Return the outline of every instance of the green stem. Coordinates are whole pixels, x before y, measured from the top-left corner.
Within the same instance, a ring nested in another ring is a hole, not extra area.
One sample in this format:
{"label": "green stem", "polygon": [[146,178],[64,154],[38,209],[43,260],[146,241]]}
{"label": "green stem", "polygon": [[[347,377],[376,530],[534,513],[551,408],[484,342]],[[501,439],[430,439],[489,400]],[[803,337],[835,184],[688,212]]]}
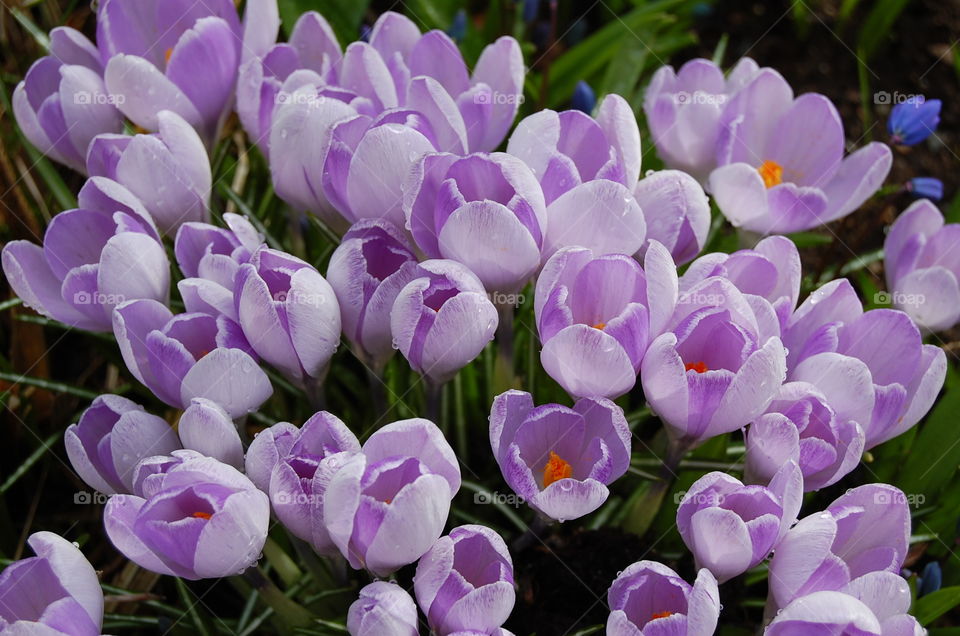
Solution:
{"label": "green stem", "polygon": [[284,625],[286,631],[291,632],[298,628],[310,625],[314,618],[308,610],[293,600],[284,595],[282,591],[257,568],[248,568],[242,575],[258,593],[260,597],[275,613]]}
{"label": "green stem", "polygon": [[689,449],[689,445],[679,440],[669,439],[666,458],[660,463],[659,477],[657,481],[649,483],[644,494],[635,499],[632,507],[624,523],[625,529],[640,536],[644,535],[654,520],[663,502],[664,497],[670,489],[676,478],[676,473],[683,457]]}
{"label": "green stem", "polygon": [[499,320],[495,336],[497,351],[494,373],[494,390],[497,395],[513,387],[514,386],[514,305],[507,302],[497,304]]}

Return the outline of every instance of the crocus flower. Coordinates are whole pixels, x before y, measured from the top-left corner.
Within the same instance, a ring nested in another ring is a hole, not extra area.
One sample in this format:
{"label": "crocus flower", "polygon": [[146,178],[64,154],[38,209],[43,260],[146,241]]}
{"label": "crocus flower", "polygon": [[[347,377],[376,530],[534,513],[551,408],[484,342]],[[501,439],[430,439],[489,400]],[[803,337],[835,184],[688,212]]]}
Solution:
{"label": "crocus flower", "polygon": [[848,490],[824,511],[807,516],[789,530],[778,545],[771,561],[769,578],[771,601],[776,608],[782,608],[795,599],[821,590],[839,590],[870,573],[881,572],[898,573],[906,556],[910,530],[910,513],[905,494],[897,488],[884,484],[870,484]]}
{"label": "crocus flower", "polygon": [[114,134],[97,136],[91,143],[87,155],[87,171],[93,176],[103,176],[118,181],[140,199],[163,233],[173,235],[182,223],[190,221],[206,221],[209,217],[209,201],[211,186],[211,169],[204,145],[192,126],[174,112],[163,110],[156,115],[158,133],[153,134],[123,135]]}
{"label": "crocus flower", "polygon": [[798,464],[789,460],[774,476],[768,486],[746,486],[738,480],[722,472],[711,472],[697,480],[686,493],[677,510],[677,527],[684,542],[694,555],[698,568],[708,568],[721,584],[757,565],[767,557],[797,518],[803,495],[803,479]]}
{"label": "crocus flower", "polygon": [[360,451],[360,444],[356,437],[342,421],[326,411],[320,411],[307,420],[293,436],[291,445],[284,455],[279,457],[271,472],[269,487],[269,493],[274,512],[279,520],[296,536],[310,543],[318,553],[329,555],[336,554],[337,550],[323,524],[322,496],[326,483],[334,471],[346,460],[346,455]]}
{"label": "crocus flower", "polygon": [[96,572],[76,546],[58,535],[46,531],[34,533],[26,540],[37,556],[14,561],[0,573],[0,629],[4,634],[94,636],[101,634],[103,611],[103,595]]}
{"label": "crocus flower", "polygon": [[108,500],[104,510],[104,522],[107,534],[114,546],[130,560],[150,571],[190,579],[216,578],[238,574],[257,561],[266,539],[270,510],[268,496],[256,488],[251,481],[234,468],[211,458],[195,457],[174,464],[164,472],[158,473],[143,491],[143,495],[115,495]]}
{"label": "crocus flower", "polygon": [[116,106],[118,97],[107,92],[102,75],[103,70],[97,49],[82,33],[69,27],[57,27],[50,32],[50,55],[42,57],[32,64],[23,81],[17,85],[12,98],[14,114],[18,124],[26,137],[41,153],[84,174],[87,146],[96,135],[103,133],[120,133],[123,128],[123,119]]}
{"label": "crocus flower", "polygon": [[509,617],[515,602],[513,564],[507,547],[501,536],[489,528],[479,525],[463,525],[451,530],[448,536],[440,538],[419,561],[414,579],[414,589],[417,600],[426,615],[432,631],[439,636],[444,636],[463,631],[472,631],[488,634],[499,628]]}
{"label": "crocus flower", "polygon": [[630,432],[621,408],[605,398],[581,398],[570,408],[555,403],[534,407],[532,396],[526,392],[511,390],[496,396],[491,409],[490,422],[490,438],[493,451],[507,484],[532,507],[545,516],[561,521],[578,518],[597,509],[609,496],[608,485],[624,474],[630,465]]}
{"label": "crocus flower", "polygon": [[544,255],[549,256],[562,247],[576,245],[592,249],[598,253],[634,253],[642,247],[647,232],[643,213],[631,193],[640,175],[641,157],[639,129],[629,104],[620,96],[612,94],[604,97],[595,119],[578,110],[562,111],[542,110],[522,120],[510,137],[507,151],[527,164],[541,184],[547,209],[546,235],[544,241]]}
{"label": "crocus flower", "polygon": [[475,154],[462,158],[449,154],[425,154],[417,163],[408,182],[403,205],[409,227],[417,244],[429,258],[449,258],[470,267],[488,291],[513,292],[522,287],[539,267],[546,226],[546,212],[542,190],[531,170],[518,159],[505,153]]}
{"label": "crocus flower", "polygon": [[943,182],[939,179],[931,177],[916,177],[909,180],[904,186],[905,190],[915,197],[930,199],[937,202],[943,198],[944,188]]}
{"label": "crocus flower", "polygon": [[607,595],[608,604],[611,610],[606,629],[607,636],[656,636],[673,633],[695,636],[710,636],[714,633],[721,608],[717,582],[708,569],[699,570],[695,583],[691,586],[670,568],[654,561],[638,561],[620,573],[609,589]]}
{"label": "crocus flower", "polygon": [[693,59],[676,71],[670,66],[663,66],[654,74],[645,93],[643,106],[658,154],[668,167],[689,173],[704,184],[712,169],[716,167],[716,149],[720,133],[720,119],[723,109],[733,96],[759,72],[759,66],[751,58],[742,58],[726,78],[716,64],[706,59]]}
{"label": "crocus flower", "polygon": [[331,539],[353,568],[365,568],[377,576],[383,577],[404,565],[414,562],[430,549],[442,533],[449,511],[451,499],[460,488],[460,470],[455,454],[436,425],[424,419],[410,419],[390,424],[376,431],[363,445],[362,452],[354,455],[335,472],[326,486],[322,502],[324,523]]}
{"label": "crocus flower", "polygon": [[894,306],[904,311],[925,331],[938,331],[946,329],[960,321],[960,260],[954,252],[960,238],[960,224],[945,224],[944,217],[930,200],[921,200],[914,203],[898,217],[890,229],[884,244],[887,285],[892,292]]}
{"label": "crocus flower", "polygon": [[[670,252],[678,266],[692,260],[703,248],[710,226],[711,219],[709,202],[700,184],[687,173],[674,170],[662,170],[650,174],[637,183],[633,193],[635,199],[642,209],[646,224],[646,239],[661,242]],[[645,253],[645,246],[640,251],[640,257]]]}
{"label": "crocus flower", "polygon": [[487,296],[481,282],[469,269],[457,262],[445,260],[430,260],[420,263],[417,277],[400,290],[391,311],[391,329],[396,345],[414,370],[436,382],[445,382],[476,357],[493,338],[498,324],[497,310]]}
{"label": "crocus flower", "polygon": [[300,433],[300,428],[288,422],[280,422],[255,434],[247,450],[245,457],[245,472],[249,479],[262,491],[269,493],[270,481],[273,469],[282,458],[286,457]]}
{"label": "crocus flower", "polygon": [[760,233],[785,233],[814,228],[847,215],[864,203],[882,184],[892,165],[892,153],[885,144],[873,141],[844,159],[845,138],[841,119],[834,105],[823,95],[810,93],[794,98],[792,89],[780,74],[771,69],[763,69],[725,105],[720,122],[720,136],[717,146],[718,167],[709,176],[709,189],[722,213],[735,226]]}
{"label": "crocus flower", "polygon": [[375,368],[381,368],[394,351],[390,326],[390,311],[400,290],[418,275],[417,260],[407,239],[399,229],[385,221],[367,220],[353,224],[331,257],[326,276],[337,297],[344,334],[350,341],[356,354]]}
{"label": "crocus flower", "polygon": [[351,636],[419,636],[417,607],[409,593],[395,583],[383,581],[376,581],[367,585],[360,590],[359,597],[349,608],[347,619],[347,629]]}
{"label": "crocus flower", "polygon": [[200,4],[184,0],[104,0],[97,8],[97,44],[105,70],[105,83],[110,92],[123,97],[117,104],[123,114],[140,127],[152,131],[158,128],[157,114],[163,110],[173,110],[195,128],[208,145],[215,140],[224,119],[232,107],[238,69],[241,61],[263,54],[275,39],[279,26],[279,16],[275,0],[256,0],[247,4],[245,25],[241,26],[235,6],[230,0],[212,0]]}
{"label": "crocus flower", "polygon": [[315,268],[298,258],[277,250],[261,247],[251,257],[249,262],[240,266],[235,280],[234,297],[239,324],[252,348],[259,356],[282,372],[289,379],[304,385],[321,378],[339,342],[341,325],[339,307],[333,289]]}
{"label": "crocus flower", "polygon": [[242,469],[244,465],[244,455],[242,443],[237,428],[229,414],[218,404],[210,400],[202,398],[193,398],[179,420],[177,429],[183,448],[197,451],[208,457],[216,459],[237,469]]}
{"label": "crocus flower", "polygon": [[803,474],[803,483],[805,491],[814,491],[833,484],[856,468],[862,455],[865,441],[863,429],[858,422],[839,416],[829,403],[825,395],[814,385],[807,382],[788,382],[783,385],[766,413],[751,423],[746,434],[746,476],[750,483],[768,483],[785,463],[792,461],[798,464]]}
{"label": "crocus flower", "polygon": [[858,422],[865,431],[867,450],[906,431],[917,423],[931,407],[943,384],[946,372],[946,357],[942,349],[933,345],[924,345],[918,328],[906,314],[897,310],[879,309],[864,312],[855,292],[846,278],[828,283],[812,293],[791,316],[783,332],[784,344],[788,351],[789,380],[812,382],[821,390],[838,416]]}
{"label": "crocus flower", "polygon": [[934,133],[940,121],[941,101],[937,99],[927,100],[921,97],[898,103],[892,108],[887,124],[890,139],[892,144],[911,146],[919,143]]}
{"label": "crocus flower", "polygon": [[535,291],[535,312],[540,340],[543,344],[540,360],[548,374],[573,396],[601,396],[614,398],[627,392],[634,386],[637,373],[651,337],[662,330],[673,308],[677,295],[676,269],[666,249],[653,241],[645,257],[646,274],[631,256],[620,254],[597,256],[589,249],[577,247],[562,248],[548,260],[538,278]]}
{"label": "crocus flower", "polygon": [[765,299],[744,294],[725,278],[715,276],[704,279],[682,294],[666,331],[653,340],[642,361],[640,375],[646,399],[665,425],[670,436],[680,446],[694,445],[708,438],[742,428],[764,412],[776,394],[786,375],[786,352],[779,338],[779,328],[773,309]]}
{"label": "crocus flower", "polygon": [[70,462],[81,478],[91,487],[104,494],[127,493],[133,492],[134,467],[147,456],[166,455],[181,448],[177,435],[166,421],[145,411],[143,407],[124,397],[109,394],[98,396],[82,414],[78,422],[69,426],[64,435],[64,442]]}
{"label": "crocus flower", "polygon": [[202,313],[185,313],[174,316],[167,307],[153,300],[136,300],[123,303],[114,313],[114,333],[127,367],[137,380],[144,384],[161,400],[176,408],[186,408],[193,398],[206,398],[220,405],[232,418],[239,417],[258,407],[272,394],[271,383],[249,351],[249,346],[241,333],[229,328],[227,321]]}
{"label": "crocus flower", "polygon": [[110,331],[111,315],[115,307],[126,300],[145,298],[166,304],[169,292],[169,262],[152,220],[138,199],[116,182],[100,178],[92,178],[85,183],[78,196],[78,208],[60,213],[52,219],[46,230],[42,247],[26,241],[10,241],[2,250],[3,270],[15,293],[28,305],[44,315],[72,326],[93,331]]}

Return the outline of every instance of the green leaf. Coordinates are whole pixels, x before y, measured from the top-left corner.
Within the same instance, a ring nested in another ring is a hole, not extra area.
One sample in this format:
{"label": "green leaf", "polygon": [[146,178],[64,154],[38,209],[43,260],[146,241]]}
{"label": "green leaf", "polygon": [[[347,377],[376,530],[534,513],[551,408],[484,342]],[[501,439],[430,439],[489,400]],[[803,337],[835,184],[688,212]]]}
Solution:
{"label": "green leaf", "polygon": [[897,18],[907,5],[910,0],[886,0],[875,3],[864,23],[858,37],[858,48],[860,56],[865,62],[869,62],[870,59],[883,42],[888,36],[893,25]]}
{"label": "green leaf", "polygon": [[798,248],[802,248],[818,246],[832,243],[835,238],[831,235],[814,232],[796,232],[798,233],[789,234],[788,238],[794,242]]}
{"label": "green leaf", "polygon": [[902,467],[898,485],[907,495],[925,495],[928,501],[934,501],[933,495],[954,478],[960,459],[960,439],[956,434],[956,415],[960,410],[960,374],[950,366],[947,373],[946,389],[934,408],[919,428],[917,437]]}
{"label": "green leaf", "polygon": [[914,612],[915,617],[921,625],[926,626],[950,610],[960,605],[960,586],[953,586],[938,590],[920,598],[916,602]]}

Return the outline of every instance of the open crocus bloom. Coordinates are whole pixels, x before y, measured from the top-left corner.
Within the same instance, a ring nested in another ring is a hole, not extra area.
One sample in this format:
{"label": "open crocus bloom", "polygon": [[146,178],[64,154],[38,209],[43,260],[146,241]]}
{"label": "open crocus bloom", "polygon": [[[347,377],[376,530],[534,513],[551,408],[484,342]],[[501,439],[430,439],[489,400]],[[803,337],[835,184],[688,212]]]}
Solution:
{"label": "open crocus bloom", "polygon": [[606,629],[607,636],[664,636],[668,634],[684,634],[688,636],[710,636],[714,633],[721,608],[717,582],[709,570],[700,569],[693,587],[670,568],[654,561],[639,561],[626,568],[612,584],[607,593],[608,604],[611,610]]}
{"label": "open crocus bloom", "polygon": [[583,398],[577,401],[572,409],[558,404],[550,404],[534,407],[532,396],[526,392],[511,390],[496,396],[491,409],[490,424],[491,446],[505,479],[512,489],[541,514],[560,521],[578,518],[595,510],[609,497],[608,485],[624,474],[629,466],[630,450],[630,432],[621,409],[610,401],[602,398]]}
{"label": "open crocus bloom", "polygon": [[855,291],[845,278],[826,284],[811,294],[789,319],[784,330],[784,343],[789,349],[790,380],[811,382],[821,390],[838,416],[858,422],[865,431],[867,450],[906,431],[917,423],[931,407],[944,382],[946,371],[946,358],[943,349],[933,345],[923,345],[919,329],[904,312],[880,308],[864,312]]}
{"label": "open crocus bloom", "polygon": [[189,451],[176,451],[187,454],[157,467],[157,472],[142,481],[141,495],[116,495],[109,499],[104,510],[104,522],[107,534],[117,549],[133,562],[153,572],[191,579],[216,578],[238,574],[257,561],[266,539],[270,512],[269,499],[250,480],[233,467]]}
{"label": "open crocus bloom", "polygon": [[765,559],[796,520],[803,498],[803,479],[798,465],[791,461],[781,467],[767,486],[745,486],[740,481],[721,472],[712,472],[697,480],[687,492],[677,509],[677,525],[682,538],[695,557],[697,568],[708,568],[721,583],[741,574]]}
{"label": "open crocus bloom", "polygon": [[616,397],[625,393],[635,384],[637,373],[651,337],[663,331],[678,295],[676,269],[669,254],[660,243],[652,242],[645,256],[646,273],[631,256],[620,254],[597,256],[589,249],[577,247],[563,248],[549,259],[538,277],[535,293],[535,311],[540,340],[543,344],[541,361],[546,371],[572,395]]}
{"label": "open crocus bloom", "polygon": [[[675,170],[661,170],[648,175],[637,183],[633,192],[635,199],[642,209],[646,224],[646,239],[660,242],[669,250],[675,262],[680,265],[690,261],[701,251],[707,238],[711,221],[710,204],[700,184],[687,173]],[[642,257],[646,250],[646,244],[637,255]]]}
{"label": "open crocus bloom", "polygon": [[351,636],[419,636],[417,607],[409,593],[394,582],[376,581],[361,588],[358,599],[348,609],[347,627]]}
{"label": "open crocus bloom", "polygon": [[779,544],[770,563],[770,587],[771,603],[774,608],[783,608],[795,599],[823,590],[841,590],[853,583],[867,587],[869,579],[856,583],[866,575],[879,572],[898,573],[906,556],[910,530],[910,513],[906,495],[895,487],[883,484],[871,484],[851,489],[837,499],[824,511],[807,516],[788,531]]}
{"label": "open crocus bloom", "polygon": [[892,291],[893,305],[904,311],[922,328],[929,331],[945,330],[960,321],[960,256],[955,248],[960,240],[960,224],[945,224],[944,217],[933,203],[925,199],[914,203],[898,217],[890,229],[884,243],[885,267],[888,288]]}
{"label": "open crocus bloom", "polygon": [[810,93],[794,98],[793,91],[780,74],[771,69],[763,69],[732,98],[723,110],[717,147],[717,168],[709,175],[709,189],[722,212],[733,225],[755,232],[784,233],[813,228],[845,216],[856,209],[881,186],[892,165],[892,153],[884,143],[872,142],[844,159],[844,133],[841,120],[835,106],[823,95]]}

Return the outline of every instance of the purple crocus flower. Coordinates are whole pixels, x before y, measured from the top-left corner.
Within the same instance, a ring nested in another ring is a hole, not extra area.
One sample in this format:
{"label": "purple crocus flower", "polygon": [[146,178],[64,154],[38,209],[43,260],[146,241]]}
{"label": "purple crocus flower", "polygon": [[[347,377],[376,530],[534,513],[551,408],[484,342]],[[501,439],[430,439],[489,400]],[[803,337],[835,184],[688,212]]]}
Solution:
{"label": "purple crocus flower", "polygon": [[677,509],[677,527],[684,542],[694,555],[698,568],[707,568],[722,583],[744,572],[764,561],[797,518],[803,498],[803,478],[798,465],[790,460],[774,476],[768,486],[746,486],[738,480],[722,472],[711,472],[697,480],[685,494]]}
{"label": "purple crocus flower", "polygon": [[327,279],[336,294],[340,310],[344,334],[352,344],[355,354],[376,369],[381,369],[394,351],[390,323],[390,311],[400,290],[418,275],[417,260],[412,247],[402,231],[385,221],[367,220],[353,224],[331,257],[327,272]]}
{"label": "purple crocus flower", "polygon": [[508,618],[514,606],[516,593],[514,587],[513,564],[505,542],[499,534],[489,528],[479,525],[464,525],[455,528],[446,536],[439,539],[419,561],[414,579],[415,595],[427,618],[432,631],[439,636],[468,631],[488,634],[499,628]]}
{"label": "purple crocus flower", "polygon": [[360,444],[356,437],[342,421],[326,411],[320,411],[307,420],[292,437],[292,443],[272,468],[269,484],[269,493],[274,512],[279,520],[296,536],[310,543],[319,554],[332,555],[339,553],[323,524],[323,492],[331,476],[346,460],[349,455],[360,451]]}
{"label": "purple crocus flower", "polygon": [[668,167],[689,173],[703,184],[716,164],[716,148],[720,133],[720,119],[724,108],[731,98],[759,72],[759,66],[751,58],[742,58],[725,79],[721,69],[710,60],[696,59],[689,61],[677,71],[666,65],[654,74],[645,93],[643,106],[658,154]]}
{"label": "purple crocus flower", "polygon": [[194,398],[180,417],[177,429],[183,447],[201,453],[238,469],[244,469],[244,455],[242,443],[236,426],[228,413],[218,404],[210,400],[202,398]]}
{"label": "purple crocus flower", "polygon": [[795,98],[792,89],[780,74],[771,69],[763,69],[725,105],[720,122],[720,137],[717,144],[718,168],[709,174],[709,189],[721,211],[734,226],[761,233],[786,233],[813,228],[845,216],[855,210],[881,186],[892,165],[892,153],[885,144],[873,141],[844,159],[845,138],[841,119],[834,105],[824,95],[809,93]]}
{"label": "purple crocus flower", "polygon": [[653,340],[642,361],[640,375],[645,395],[650,405],[664,423],[671,438],[681,445],[695,445],[706,439],[741,428],[763,413],[776,394],[786,375],[786,352],[779,337],[779,327],[773,309],[765,299],[744,294],[726,278],[714,276],[702,280],[681,294],[666,331]]}
{"label": "purple crocus flower", "polygon": [[595,510],[609,497],[608,485],[624,474],[630,465],[630,432],[621,408],[605,398],[581,398],[570,408],[555,403],[534,407],[532,396],[526,392],[511,390],[496,396],[491,409],[490,424],[491,446],[504,477],[510,487],[532,507],[545,516],[561,521],[578,518]]}
{"label": "purple crocus flower", "polygon": [[288,422],[280,422],[255,434],[247,450],[245,457],[245,472],[249,479],[263,492],[269,493],[270,481],[273,469],[281,459],[287,456],[294,443],[299,438],[300,428]]}
{"label": "purple crocus flower", "polygon": [[323,521],[331,539],[353,568],[365,568],[377,576],[383,577],[404,565],[414,562],[430,549],[442,533],[449,511],[451,498],[460,488],[460,470],[455,454],[434,423],[422,419],[410,419],[390,424],[376,431],[364,444],[361,452],[352,456],[330,478],[323,495]]}
{"label": "purple crocus flower", "polygon": [[652,241],[645,257],[646,274],[631,256],[620,254],[597,256],[589,249],[577,247],[562,248],[548,260],[538,278],[535,291],[535,312],[540,340],[543,344],[540,361],[548,374],[573,396],[601,396],[614,398],[627,392],[634,386],[640,365],[652,335],[661,333],[677,299],[676,269],[668,252],[658,243]]}
{"label": "purple crocus flower", "polygon": [[906,312],[923,330],[935,332],[950,328],[960,320],[960,260],[955,249],[960,237],[960,224],[946,224],[943,216],[934,204],[924,199],[914,203],[898,217],[890,229],[884,244],[887,285],[892,292],[894,306]]}
{"label": "purple crocus flower", "polygon": [[862,427],[858,422],[839,416],[829,403],[825,395],[814,385],[807,382],[788,382],[783,385],[766,413],[751,423],[746,434],[746,478],[751,483],[768,483],[785,463],[792,461],[798,463],[803,474],[804,490],[813,491],[831,485],[852,471],[858,465],[863,452],[865,437]]}
{"label": "purple crocus flower", "polygon": [[770,563],[770,598],[768,605],[775,609],[784,607],[794,600],[817,591],[842,589],[870,573],[883,572],[898,573],[906,556],[910,531],[910,513],[905,494],[897,488],[884,484],[870,484],[851,489],[837,499],[823,512],[815,513],[799,521],[781,540]]}
{"label": "purple crocus flower", "polygon": [[300,259],[280,251],[261,246],[238,270],[233,290],[238,321],[252,348],[259,356],[282,372],[288,379],[307,385],[322,377],[339,342],[341,326],[340,311],[334,291],[316,269]]}
{"label": "purple crocus flower", "polygon": [[97,43],[105,70],[105,83],[110,92],[122,97],[117,104],[123,114],[140,127],[152,131],[158,128],[157,114],[164,109],[174,111],[195,127],[208,146],[216,139],[222,122],[232,107],[238,69],[241,61],[263,54],[274,40],[280,23],[275,0],[256,0],[247,4],[245,25],[241,26],[234,3],[229,0],[212,0],[200,4],[185,0],[103,0],[97,10]]}
{"label": "purple crocus flower", "polygon": [[417,277],[400,290],[391,311],[391,328],[394,342],[414,370],[436,382],[445,382],[476,357],[493,338],[498,324],[497,310],[487,296],[479,279],[466,267],[454,261],[444,260],[430,260],[420,263]]}
{"label": "purple crocus flower", "polygon": [[892,109],[887,123],[891,144],[911,146],[919,143],[934,133],[940,121],[941,101],[937,99],[925,100],[923,96],[898,103]]}
{"label": "purple crocus flower", "polygon": [[18,124],[26,137],[41,153],[84,174],[87,146],[96,135],[103,133],[120,133],[123,128],[123,119],[116,107],[118,96],[109,94],[102,78],[103,68],[96,47],[80,32],[69,27],[57,27],[50,32],[50,55],[42,57],[32,64],[23,81],[17,85],[12,98],[14,114]]}
{"label": "purple crocus flower", "polygon": [[90,175],[107,177],[120,183],[140,199],[164,234],[173,235],[182,223],[192,221],[206,221],[209,217],[209,201],[211,186],[211,169],[204,145],[193,127],[177,114],[171,111],[161,110],[156,116],[158,133],[152,134],[124,135],[114,134],[97,136],[90,144],[87,156],[87,169]]}
{"label": "purple crocus flower", "polygon": [[394,582],[376,581],[367,585],[360,590],[359,597],[348,609],[347,629],[351,636],[419,636],[419,628],[417,608],[409,593]]}
{"label": "purple crocus flower", "polygon": [[85,183],[78,196],[78,208],[60,213],[52,219],[46,230],[42,247],[26,241],[10,241],[2,250],[3,270],[15,293],[28,305],[44,315],[72,326],[93,331],[110,331],[113,308],[126,300],[145,298],[166,304],[169,292],[169,262],[152,220],[138,199],[122,186],[108,179],[92,178]]}
{"label": "purple crocus flower", "polygon": [[0,632],[12,635],[45,635],[98,636],[101,632],[104,600],[96,571],[74,544],[53,533],[44,531],[34,533],[26,540],[37,556],[14,561],[0,573]]}
{"label": "purple crocus flower", "polygon": [[483,283],[488,291],[510,293],[522,287],[539,267],[546,225],[546,212],[542,190],[531,170],[518,159],[505,153],[475,154],[461,158],[451,154],[429,153],[419,160],[410,176],[403,204],[408,226],[417,244],[429,258],[451,258],[469,267]]}
{"label": "purple crocus flower", "polygon": [[256,488],[250,480],[234,468],[211,458],[189,455],[143,481],[142,495],[115,495],[108,500],[104,510],[104,522],[108,537],[123,555],[147,570],[189,579],[216,578],[238,574],[256,562],[266,540],[270,511],[268,496]]}
{"label": "purple crocus flower", "polygon": [[855,291],[845,278],[828,283],[812,293],[791,316],[783,332],[784,344],[789,349],[788,364],[790,380],[811,382],[821,390],[838,416],[858,422],[865,431],[867,450],[906,431],[917,423],[931,407],[943,384],[946,372],[946,358],[943,350],[933,345],[924,345],[918,328],[906,314],[897,310],[879,309],[864,312]]}
{"label": "purple crocus flower", "polygon": [[153,455],[166,455],[181,448],[177,435],[164,419],[146,412],[143,407],[124,397],[109,394],[98,396],[82,414],[78,422],[69,426],[66,431],[64,440],[68,456],[74,469],[89,486],[104,494],[127,493],[133,492],[134,467],[142,460]]}
{"label": "purple crocus flower", "polygon": [[[700,184],[687,173],[674,170],[663,170],[649,174],[635,185],[634,198],[642,209],[646,223],[646,236],[648,240],[655,240],[667,247],[676,263],[680,265],[692,260],[703,248],[710,226],[710,204]],[[645,245],[640,251],[640,257],[647,251]]]}
{"label": "purple crocus flower", "polygon": [[651,561],[640,561],[631,565],[618,575],[608,590],[607,599],[611,611],[606,628],[607,636],[657,636],[675,633],[690,636],[710,636],[714,633],[721,608],[717,582],[708,569],[699,570],[695,583],[691,586],[674,571],[662,564]]}
{"label": "purple crocus flower", "polygon": [[261,405],[273,392],[269,380],[252,356],[245,339],[224,317],[218,318],[202,313],[185,313],[174,316],[167,307],[153,300],[135,300],[121,304],[114,313],[114,333],[127,367],[137,380],[144,384],[161,400],[176,408],[186,408],[193,398],[206,398],[218,404],[233,418],[242,416]]}

